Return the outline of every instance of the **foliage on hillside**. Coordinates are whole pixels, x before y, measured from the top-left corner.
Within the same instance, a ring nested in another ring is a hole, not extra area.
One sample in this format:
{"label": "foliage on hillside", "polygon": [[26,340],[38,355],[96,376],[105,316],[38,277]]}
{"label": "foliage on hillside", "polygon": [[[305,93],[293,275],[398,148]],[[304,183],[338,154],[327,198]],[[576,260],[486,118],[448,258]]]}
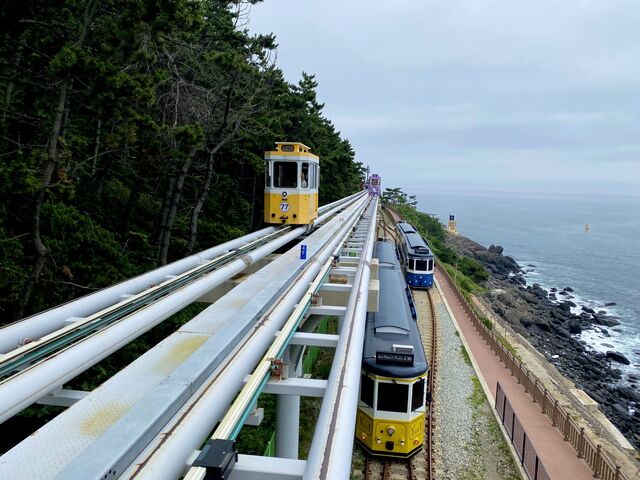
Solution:
{"label": "foliage on hillside", "polygon": [[383,194],[383,201],[391,206],[410,223],[415,226],[418,230],[428,241],[434,253],[456,279],[463,290],[470,292],[482,290],[481,284],[488,278],[488,274],[479,262],[471,258],[459,255],[452,249],[446,245],[446,233],[441,223],[435,218],[425,213],[418,211],[416,207],[417,203],[414,196],[407,195],[398,188],[385,190]]}
{"label": "foliage on hillside", "polygon": [[55,305],[259,227],[262,219],[263,151],[271,148],[276,140],[302,141],[321,157],[321,202],[327,202],[354,192],[361,182],[362,166],[354,161],[354,151],[322,112],[313,75],[303,74],[298,84],[288,84],[274,63],[276,42],[272,35],[251,35],[246,29],[248,2],[225,0],[182,0],[121,2],[113,0],[72,0],[61,2],[7,0],[0,7],[0,157],[0,324]]}

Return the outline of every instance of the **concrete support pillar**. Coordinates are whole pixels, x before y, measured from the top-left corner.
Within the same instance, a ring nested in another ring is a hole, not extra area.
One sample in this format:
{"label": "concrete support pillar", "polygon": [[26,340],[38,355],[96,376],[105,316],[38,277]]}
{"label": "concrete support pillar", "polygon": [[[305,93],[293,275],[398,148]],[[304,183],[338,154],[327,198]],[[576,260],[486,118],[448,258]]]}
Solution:
{"label": "concrete support pillar", "polygon": [[[276,456],[279,457],[293,459],[298,459],[299,441],[300,407],[300,396],[296,395],[278,395],[277,399],[276,420]],[[288,349],[283,359],[289,367],[289,378],[297,378],[301,372],[301,363],[297,365],[292,364],[292,359],[290,353],[290,349]]]}

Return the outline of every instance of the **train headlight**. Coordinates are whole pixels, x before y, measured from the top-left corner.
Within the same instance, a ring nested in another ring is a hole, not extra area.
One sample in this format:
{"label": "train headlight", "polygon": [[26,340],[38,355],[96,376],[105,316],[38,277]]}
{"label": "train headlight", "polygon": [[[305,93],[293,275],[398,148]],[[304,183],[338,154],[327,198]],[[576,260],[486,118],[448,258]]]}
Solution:
{"label": "train headlight", "polygon": [[380,437],[376,438],[376,443],[379,444],[381,443],[381,439],[379,438]]}
{"label": "train headlight", "polygon": [[405,445],[405,441],[403,439],[400,441],[400,445],[403,446]]}
{"label": "train headlight", "polygon": [[395,428],[392,426],[391,426],[387,428],[387,432],[389,436],[392,436],[395,432]]}
{"label": "train headlight", "polygon": [[364,432],[361,436],[361,438],[364,442],[366,440],[367,436]]}

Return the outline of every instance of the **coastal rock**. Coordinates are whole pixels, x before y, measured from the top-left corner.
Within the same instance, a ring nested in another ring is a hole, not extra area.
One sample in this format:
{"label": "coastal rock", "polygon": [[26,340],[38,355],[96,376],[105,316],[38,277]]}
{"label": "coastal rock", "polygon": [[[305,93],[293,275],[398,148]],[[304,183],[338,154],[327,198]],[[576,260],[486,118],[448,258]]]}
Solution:
{"label": "coastal rock", "polygon": [[605,307],[615,306],[618,304],[615,302],[608,302],[603,305]]}
{"label": "coastal rock", "polygon": [[536,316],[534,320],[535,325],[545,331],[550,331],[551,327],[549,320],[546,318]]}
{"label": "coastal rock", "polygon": [[504,250],[502,246],[497,245],[491,245],[488,250],[490,253],[494,253],[500,255],[502,254]]}
{"label": "coastal rock", "polygon": [[596,313],[593,309],[585,306],[582,306],[581,309],[582,311],[587,313],[594,314]]}
{"label": "coastal rock", "polygon": [[606,357],[611,360],[626,365],[630,365],[631,362],[622,354],[616,351],[615,351],[610,350],[606,352]]}
{"label": "coastal rock", "polygon": [[617,391],[618,391],[621,396],[635,402],[640,402],[640,394],[632,389],[627,387],[618,387]]}
{"label": "coastal rock", "polygon": [[581,325],[579,321],[575,319],[573,319],[568,322],[568,329],[571,334],[579,334],[582,332]]}
{"label": "coastal rock", "polygon": [[536,282],[532,287],[532,293],[537,297],[541,299],[546,299],[547,297],[548,292],[538,284]]}
{"label": "coastal rock", "polygon": [[555,293],[550,293],[549,295],[549,299],[555,301],[557,300],[557,297]]}
{"label": "coastal rock", "polygon": [[568,286],[563,288],[563,291],[568,292],[574,292],[573,288],[572,288]]}

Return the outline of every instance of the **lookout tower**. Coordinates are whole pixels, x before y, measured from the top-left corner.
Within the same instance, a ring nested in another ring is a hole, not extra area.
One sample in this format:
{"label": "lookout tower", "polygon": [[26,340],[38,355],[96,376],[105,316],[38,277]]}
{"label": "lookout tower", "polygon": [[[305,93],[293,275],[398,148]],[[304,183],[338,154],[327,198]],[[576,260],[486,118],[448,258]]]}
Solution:
{"label": "lookout tower", "polygon": [[447,227],[447,231],[452,234],[454,235],[458,235],[456,219],[455,221],[455,215],[449,215],[449,219]]}

